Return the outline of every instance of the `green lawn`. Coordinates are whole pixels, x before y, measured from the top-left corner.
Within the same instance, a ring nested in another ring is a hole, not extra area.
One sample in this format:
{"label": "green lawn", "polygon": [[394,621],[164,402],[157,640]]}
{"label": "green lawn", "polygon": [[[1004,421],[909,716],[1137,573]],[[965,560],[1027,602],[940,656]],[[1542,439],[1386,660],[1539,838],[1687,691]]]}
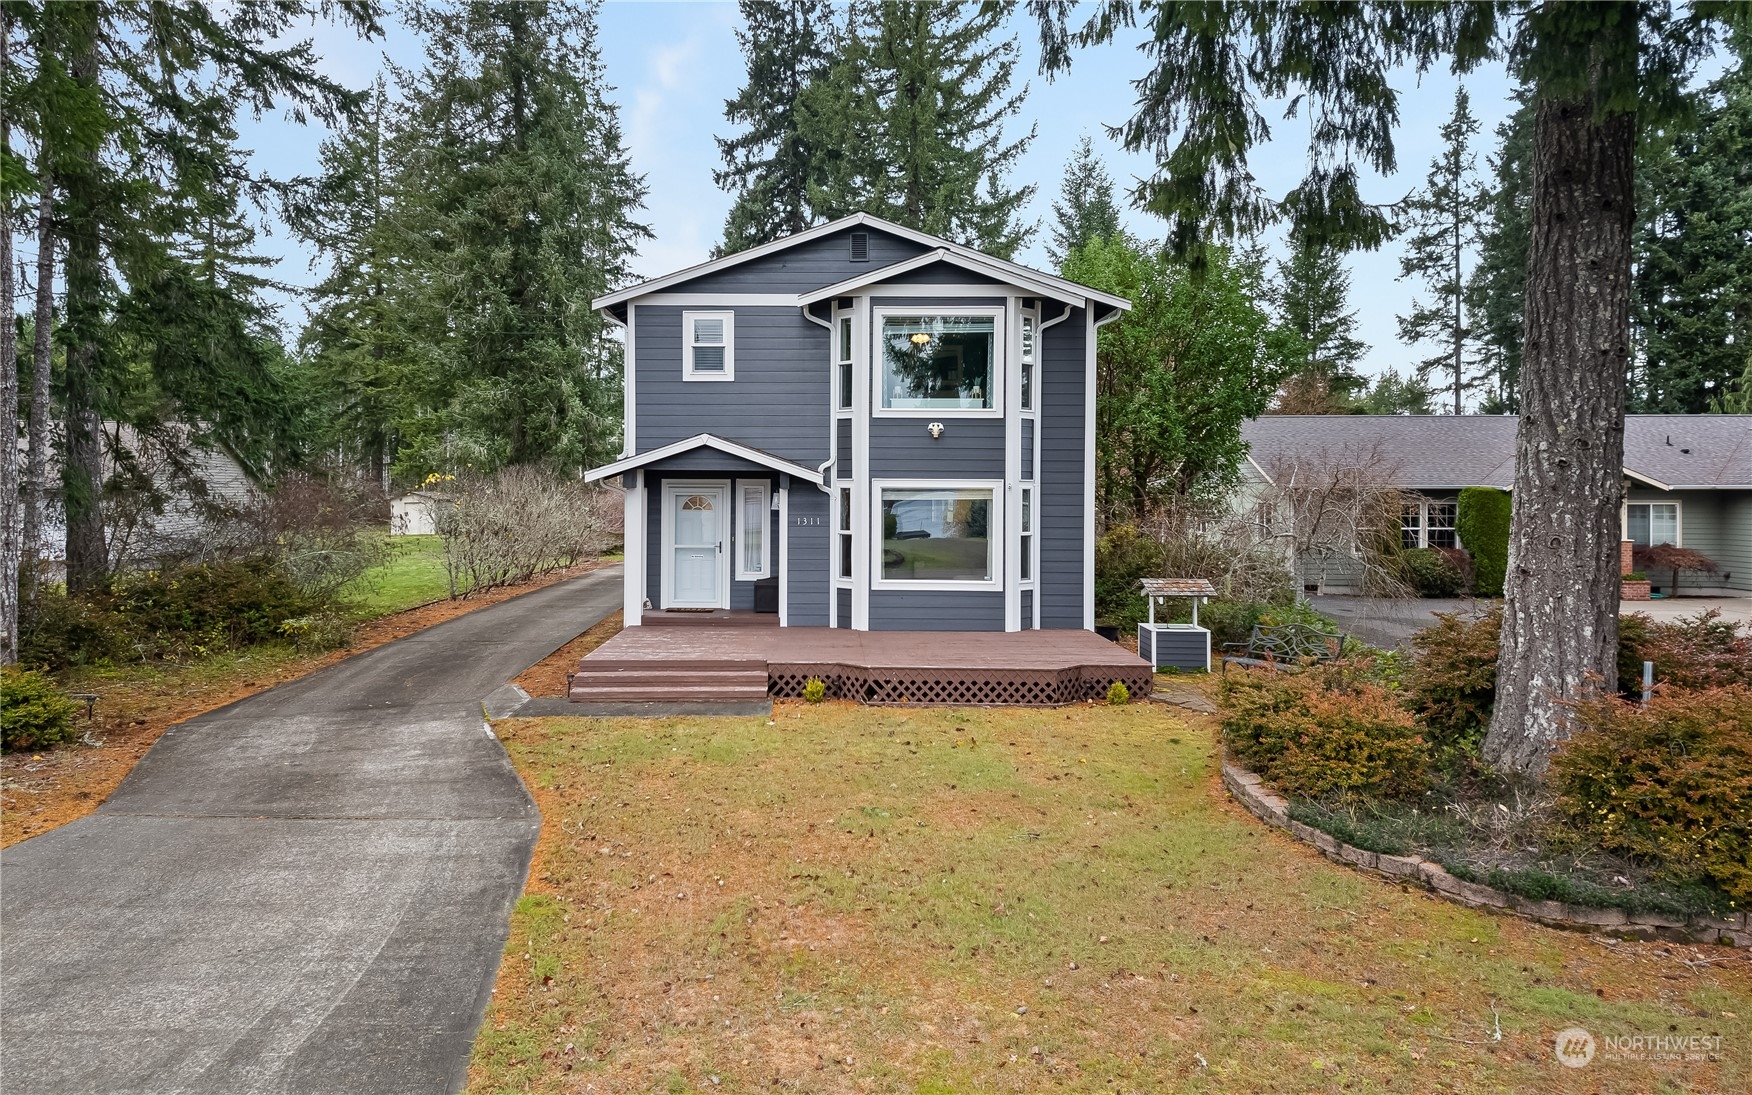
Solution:
{"label": "green lawn", "polygon": [[391,557],[386,564],[368,571],[348,593],[365,617],[379,617],[447,597],[449,589],[443,561],[442,538],[435,535],[396,536],[390,539]]}
{"label": "green lawn", "polygon": [[[1213,720],[1148,704],[1051,710],[897,710],[785,703],[768,719],[512,720],[496,727],[539,803],[544,823],[527,894],[517,906],[497,988],[471,1062],[470,1092],[608,1092],[1454,1091],[1631,1092],[1752,1090],[1752,969],[1733,952],[1605,942],[1471,910],[1337,866],[1229,804],[1217,781]],[[1578,1073],[1554,1061],[1552,1035],[1574,1024],[1602,1035],[1720,1034],[1721,1061],[1598,1061]]]}

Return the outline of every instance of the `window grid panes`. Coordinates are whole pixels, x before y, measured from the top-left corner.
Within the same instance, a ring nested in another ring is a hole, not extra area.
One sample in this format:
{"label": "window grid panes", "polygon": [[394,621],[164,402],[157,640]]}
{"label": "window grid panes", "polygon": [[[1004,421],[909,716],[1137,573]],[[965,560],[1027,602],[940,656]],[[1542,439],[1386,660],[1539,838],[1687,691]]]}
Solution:
{"label": "window grid panes", "polygon": [[1023,583],[1032,581],[1033,509],[1033,489],[1024,486],[1021,490],[1021,512],[1020,579]]}
{"label": "window grid panes", "polygon": [[725,366],[725,356],[724,321],[720,318],[703,318],[693,320],[694,370],[705,372],[722,372]]}
{"label": "window grid panes", "polygon": [[977,488],[883,488],[880,498],[882,529],[881,577],[887,581],[993,582],[994,564],[990,531],[993,508],[993,490]]}
{"label": "window grid panes", "polygon": [[1402,533],[1402,547],[1406,549],[1414,549],[1422,546],[1422,506],[1417,503],[1404,503],[1402,507],[1401,529]]}
{"label": "window grid panes", "polygon": [[1649,547],[1662,544],[1677,545],[1679,537],[1678,505],[1674,503],[1629,503],[1626,507],[1625,537],[1639,547]]}
{"label": "window grid panes", "polygon": [[1427,511],[1426,532],[1426,546],[1432,548],[1455,548],[1459,547],[1455,525],[1456,525],[1457,504],[1449,502],[1431,502],[1426,504]]}
{"label": "window grid panes", "polygon": [[851,409],[852,402],[852,316],[841,316],[839,320],[836,354],[836,372],[838,383],[837,406],[841,409]]}
{"label": "window grid panes", "polygon": [[989,315],[895,315],[882,319],[880,398],[884,409],[945,411],[960,410],[989,410],[994,408],[993,389],[996,379],[996,319]]}
{"label": "window grid panes", "polygon": [[852,546],[851,523],[852,504],[850,488],[843,487],[838,490],[839,519],[836,534],[838,541],[838,577],[842,579],[850,579],[852,575]]}

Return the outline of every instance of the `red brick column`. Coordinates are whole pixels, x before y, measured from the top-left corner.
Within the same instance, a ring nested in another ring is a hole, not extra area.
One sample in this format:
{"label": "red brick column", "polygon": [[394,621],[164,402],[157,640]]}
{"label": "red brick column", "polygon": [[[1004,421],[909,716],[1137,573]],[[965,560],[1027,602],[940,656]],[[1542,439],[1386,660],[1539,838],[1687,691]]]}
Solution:
{"label": "red brick column", "polygon": [[1634,542],[1626,539],[1621,541],[1621,575],[1632,573],[1634,569],[1633,561],[1634,553]]}

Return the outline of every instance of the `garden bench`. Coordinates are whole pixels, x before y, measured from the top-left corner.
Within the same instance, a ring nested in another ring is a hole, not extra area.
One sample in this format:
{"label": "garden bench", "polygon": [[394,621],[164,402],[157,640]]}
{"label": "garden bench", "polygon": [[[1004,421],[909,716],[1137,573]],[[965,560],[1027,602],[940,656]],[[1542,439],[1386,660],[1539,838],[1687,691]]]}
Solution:
{"label": "garden bench", "polygon": [[1336,660],[1342,651],[1345,635],[1336,631],[1329,631],[1304,623],[1279,625],[1255,625],[1246,643],[1223,643],[1222,665],[1224,672],[1230,663],[1248,666],[1292,666],[1310,661],[1320,663]]}

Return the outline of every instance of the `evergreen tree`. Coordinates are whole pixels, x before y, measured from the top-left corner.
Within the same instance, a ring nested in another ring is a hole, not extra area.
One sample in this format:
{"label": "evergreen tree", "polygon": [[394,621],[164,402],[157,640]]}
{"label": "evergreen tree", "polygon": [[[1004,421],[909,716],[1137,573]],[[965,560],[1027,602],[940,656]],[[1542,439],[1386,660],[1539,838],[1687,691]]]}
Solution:
{"label": "evergreen tree", "polygon": [[408,104],[397,126],[395,155],[404,168],[396,184],[397,270],[394,303],[412,343],[401,371],[398,469],[415,477],[468,464],[479,468],[538,461],[578,472],[613,455],[619,445],[620,373],[618,350],[589,301],[628,277],[630,256],[648,229],[632,219],[646,195],[643,179],[631,172],[615,108],[607,101],[595,25],[596,4],[496,2],[409,8],[407,23],[425,39],[425,64],[417,74],[396,70]]}
{"label": "evergreen tree", "polygon": [[1531,100],[1523,96],[1520,107],[1496,129],[1498,148],[1489,160],[1492,176],[1486,207],[1486,219],[1480,236],[1478,259],[1468,283],[1467,298],[1480,344],[1480,385],[1486,391],[1479,408],[1488,415],[1519,412],[1519,382],[1525,314],[1524,301],[1530,231],[1530,204],[1534,119]]}
{"label": "evergreen tree", "polygon": [[1466,90],[1457,89],[1453,113],[1441,129],[1443,151],[1432,163],[1424,189],[1407,202],[1405,251],[1400,259],[1401,279],[1417,277],[1433,299],[1414,301],[1410,314],[1398,317],[1400,339],[1408,345],[1434,341],[1443,346],[1442,352],[1416,364],[1415,376],[1428,390],[1435,376],[1444,375],[1443,385],[1451,394],[1452,414],[1463,414],[1465,393],[1475,385],[1469,351],[1472,334],[1465,298],[1468,265],[1477,244],[1478,222],[1487,199],[1476,175],[1476,157],[1471,146],[1480,125],[1471,112]]}
{"label": "evergreen tree", "polygon": [[805,139],[800,122],[799,103],[806,89],[825,74],[831,62],[834,32],[827,0],[738,0],[745,25],[735,33],[746,60],[747,81],[736,97],[726,102],[725,117],[732,125],[747,127],[735,137],[716,139],[725,167],[714,172],[715,184],[735,195],[717,254],[737,252],[806,229],[814,222],[808,193],[815,152]]}
{"label": "evergreen tree", "polygon": [[1341,252],[1334,248],[1290,240],[1290,258],[1279,262],[1271,294],[1281,324],[1297,338],[1299,347],[1294,360],[1293,376],[1315,392],[1323,389],[1335,407],[1347,407],[1353,395],[1368,385],[1355,368],[1369,347],[1355,337],[1357,312],[1349,306],[1351,276]]}
{"label": "evergreen tree", "polygon": [[1055,223],[1048,227],[1051,239],[1045,249],[1054,266],[1062,270],[1075,252],[1093,239],[1110,237],[1121,233],[1120,212],[1115,200],[1115,185],[1104,164],[1095,153],[1091,138],[1084,135],[1063,174],[1060,196],[1052,205]]}
{"label": "evergreen tree", "polygon": [[1434,413],[1432,405],[1434,393],[1427,383],[1415,374],[1402,378],[1396,370],[1390,369],[1374,381],[1369,390],[1356,401],[1355,410],[1372,415],[1428,415]]}
{"label": "evergreen tree", "polygon": [[1010,257],[1033,230],[1018,219],[1035,187],[1008,185],[1007,176],[1034,138],[1034,127],[1014,142],[1005,139],[1004,120],[1017,116],[1027,88],[1011,93],[1018,50],[1013,37],[995,41],[1013,4],[964,5],[888,0],[859,0],[851,6],[841,52],[827,74],[805,92],[799,120],[804,141],[814,150],[809,199],[817,215],[833,218],[862,210],[1003,257]]}
{"label": "evergreen tree", "polygon": [[1752,184],[1752,73],[1744,66],[1752,45],[1752,30],[1737,42],[1737,57],[1724,75],[1698,94],[1698,115],[1639,145],[1639,198],[1633,306],[1638,342],[1629,393],[1630,409],[1641,412],[1704,413],[1744,368],[1746,347],[1752,346]]}

